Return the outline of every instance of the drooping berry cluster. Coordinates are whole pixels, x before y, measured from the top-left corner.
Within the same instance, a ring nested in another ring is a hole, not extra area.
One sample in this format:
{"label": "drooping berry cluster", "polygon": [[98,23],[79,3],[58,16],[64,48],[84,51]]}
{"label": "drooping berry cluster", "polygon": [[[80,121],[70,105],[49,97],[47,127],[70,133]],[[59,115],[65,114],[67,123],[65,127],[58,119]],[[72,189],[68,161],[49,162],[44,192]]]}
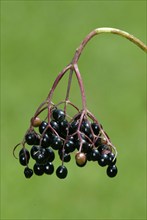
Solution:
{"label": "drooping berry cluster", "polygon": [[[107,135],[100,124],[94,120],[90,112],[86,114],[82,111],[77,113],[72,119],[69,119],[64,111],[54,106],[51,109],[50,116],[50,123],[37,117],[32,119],[31,122],[33,126],[26,134],[24,139],[24,143],[31,146],[30,151],[24,147],[20,150],[19,155],[19,161],[21,165],[25,166],[24,172],[25,178],[30,178],[33,174],[33,173],[39,176],[43,175],[44,173],[50,175],[54,173],[54,167],[53,162],[57,151],[58,155],[62,163],[56,170],[56,174],[59,178],[63,179],[67,176],[68,172],[67,168],[64,164],[71,160],[71,153],[75,151],[75,162],[78,167],[84,167],[88,161],[94,161],[98,163],[101,167],[107,166],[107,174],[110,178],[116,176],[117,172],[116,161],[116,157],[113,151],[113,147],[110,143],[109,139]],[[31,157],[34,161],[33,169],[29,168],[29,161]]]}
{"label": "drooping berry cluster", "polygon": [[[96,162],[100,167],[107,167],[106,172],[109,177],[115,177],[117,174],[116,159],[117,161],[117,151],[113,144],[101,125],[93,114],[87,109],[85,91],[81,75],[78,66],[78,61],[84,48],[91,38],[97,34],[105,32],[110,32],[113,30],[108,28],[104,29],[97,29],[88,34],[77,49],[72,60],[57,76],[50,90],[46,99],[39,106],[30,121],[30,125],[22,141],[14,147],[13,154],[18,146],[23,146],[19,153],[19,161],[21,165],[25,166],[24,171],[25,178],[29,178],[34,174],[40,176],[44,174],[52,175],[55,170],[55,165],[54,161],[56,156],[61,161],[60,165],[56,169],[56,176],[62,179],[66,178],[68,172],[66,164],[71,160],[72,153],[75,154],[75,164],[79,167],[83,167],[90,161]],[[55,105],[52,100],[54,92],[64,75],[69,73],[66,94],[64,99]],[[82,103],[82,107],[81,111],[69,98],[73,74],[76,78],[80,89]],[[69,104],[77,112],[73,116],[66,110]],[[30,158],[34,161],[33,168],[30,168]],[[41,113],[45,112],[47,109],[47,114],[41,119]],[[119,33],[118,30],[114,30],[114,34]],[[63,107],[61,108],[62,103]]]}

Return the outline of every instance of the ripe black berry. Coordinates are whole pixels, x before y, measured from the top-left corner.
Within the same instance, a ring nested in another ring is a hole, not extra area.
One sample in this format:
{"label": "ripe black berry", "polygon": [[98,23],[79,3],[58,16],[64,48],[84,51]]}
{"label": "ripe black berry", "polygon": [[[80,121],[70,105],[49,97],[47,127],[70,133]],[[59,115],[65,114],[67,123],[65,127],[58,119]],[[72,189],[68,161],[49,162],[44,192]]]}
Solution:
{"label": "ripe black berry", "polygon": [[52,163],[50,162],[48,162],[48,163],[44,165],[44,173],[49,174],[49,175],[53,174],[54,170],[54,167]]}
{"label": "ripe black berry", "polygon": [[63,111],[59,109],[54,109],[56,110],[53,110],[52,114],[54,119],[57,121],[63,121],[65,119],[65,115]]}
{"label": "ripe black berry", "polygon": [[40,147],[38,146],[32,146],[30,153],[32,158],[35,160],[37,156],[37,152],[39,151]]}
{"label": "ripe black berry", "polygon": [[39,129],[40,134],[42,134],[48,125],[49,124],[45,121],[44,121],[40,124]]}
{"label": "ripe black berry", "polygon": [[27,178],[31,178],[33,174],[33,170],[28,167],[25,167],[24,172],[25,177]]}
{"label": "ripe black berry", "polygon": [[36,153],[35,158],[36,162],[39,164],[45,164],[48,160],[48,154],[45,148],[40,148],[38,152]]}
{"label": "ripe black berry", "polygon": [[91,152],[91,160],[94,161],[98,161],[99,157],[100,159],[100,154],[98,150],[96,149],[92,149]]}
{"label": "ripe black berry", "polygon": [[46,148],[47,158],[48,162],[52,162],[55,158],[55,154],[53,150],[49,147],[50,148]]}
{"label": "ripe black berry", "polygon": [[54,135],[52,139],[51,147],[55,150],[58,150],[62,148],[63,144],[63,143],[60,137],[55,135]]}
{"label": "ripe black berry", "polygon": [[90,125],[91,124],[90,121],[86,120],[84,120],[81,125],[81,130],[84,134],[89,135],[90,132],[91,134]]}
{"label": "ripe black berry", "polygon": [[106,154],[101,154],[99,158],[98,159],[98,164],[103,167],[107,165],[108,163],[108,155]]}
{"label": "ripe black berry", "polygon": [[27,135],[26,133],[25,139],[27,144],[30,145],[35,145],[37,142],[37,138],[35,134],[33,133],[28,133]]}
{"label": "ripe black berry", "polygon": [[44,166],[39,164],[35,163],[33,169],[34,169],[34,173],[39,176],[43,175],[44,171]]}
{"label": "ripe black berry", "polygon": [[61,165],[57,168],[56,173],[57,177],[61,179],[67,178],[66,177],[68,173],[68,171],[66,167],[62,165]]}
{"label": "ripe black berry", "polygon": [[72,140],[68,140],[65,144],[64,148],[66,153],[69,153],[74,151],[75,149],[74,142]]}
{"label": "ripe black berry", "polygon": [[[109,165],[114,165],[116,163],[116,159],[114,154],[111,152],[112,153],[108,153],[108,162],[107,160],[108,164]],[[114,159],[115,157],[115,161]]]}
{"label": "ripe black berry", "polygon": [[69,134],[72,134],[76,132],[78,127],[79,121],[75,120],[70,124],[69,129]]}
{"label": "ripe black berry", "polygon": [[30,155],[28,150],[24,148],[22,148],[19,153],[19,161],[21,165],[25,166],[29,163]]}
{"label": "ripe black berry", "polygon": [[47,135],[49,134],[44,134],[44,135],[41,141],[41,146],[45,148],[50,146],[51,142],[51,140],[49,136]]}
{"label": "ripe black berry", "polygon": [[100,131],[99,125],[98,124],[93,122],[91,125],[93,131],[95,135],[98,135]]}
{"label": "ripe black berry", "polygon": [[118,171],[116,165],[109,165],[107,169],[107,175],[110,177],[115,177],[116,176]]}

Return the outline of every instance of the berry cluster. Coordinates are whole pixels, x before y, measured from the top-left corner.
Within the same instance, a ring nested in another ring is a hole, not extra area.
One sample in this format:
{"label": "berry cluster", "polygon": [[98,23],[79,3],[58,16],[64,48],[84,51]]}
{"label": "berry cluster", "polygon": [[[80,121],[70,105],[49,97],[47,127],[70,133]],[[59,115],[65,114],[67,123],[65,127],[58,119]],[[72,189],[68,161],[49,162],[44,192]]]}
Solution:
{"label": "berry cluster", "polygon": [[[94,161],[98,163],[101,167],[107,166],[107,175],[110,177],[114,177],[117,173],[116,160],[116,156],[113,152],[114,149],[110,142],[108,135],[104,131],[102,127],[99,123],[94,120],[90,112],[87,113],[87,115],[82,111],[77,113],[72,119],[69,119],[65,112],[54,105],[51,109],[50,114],[50,123],[37,117],[31,120],[32,127],[27,132],[24,139],[24,143],[22,148],[19,153],[19,161],[21,165],[25,166],[24,172],[25,178],[30,178],[33,174],[33,173],[39,176],[43,175],[44,173],[50,175],[54,173],[54,167],[53,163],[56,154],[55,151],[58,152],[59,157],[62,163],[56,170],[56,174],[58,178],[62,179],[66,178],[68,172],[67,168],[64,164],[69,162],[71,159],[71,153],[75,151],[75,162],[78,167],[84,167],[88,161]],[[29,161],[31,157],[35,162],[33,166],[33,169],[29,168]],[[29,145],[31,146],[30,150],[26,149],[25,144]]]}
{"label": "berry cluster", "polygon": [[[106,172],[109,177],[115,177],[117,174],[116,159],[117,161],[117,151],[113,144],[101,125],[93,114],[87,109],[85,91],[81,75],[78,66],[78,61],[85,46],[92,37],[99,33],[112,31],[112,29],[97,29],[93,31],[85,38],[77,49],[72,60],[57,76],[50,90],[46,99],[39,106],[30,121],[30,125],[21,142],[14,147],[13,155],[18,146],[22,147],[19,153],[19,161],[22,166],[25,166],[24,171],[25,178],[30,178],[34,173],[38,176],[45,174],[52,175],[55,170],[55,165],[54,161],[58,156],[58,160],[62,163],[56,168],[56,176],[61,179],[66,178],[68,172],[66,163],[70,162],[73,151],[75,155],[75,164],[79,167],[83,167],[90,161],[96,162],[100,167],[107,167]],[[53,103],[53,99],[54,91],[65,74],[68,74],[68,81],[66,95],[63,100],[56,104]],[[80,91],[82,103],[82,109],[80,110],[70,99],[70,92],[73,74],[76,77]],[[68,106],[72,107],[77,112],[72,115],[67,110]],[[33,168],[30,168],[30,158],[34,161]],[[47,112],[46,116],[41,116],[46,110]],[[116,35],[116,30],[113,31]]]}

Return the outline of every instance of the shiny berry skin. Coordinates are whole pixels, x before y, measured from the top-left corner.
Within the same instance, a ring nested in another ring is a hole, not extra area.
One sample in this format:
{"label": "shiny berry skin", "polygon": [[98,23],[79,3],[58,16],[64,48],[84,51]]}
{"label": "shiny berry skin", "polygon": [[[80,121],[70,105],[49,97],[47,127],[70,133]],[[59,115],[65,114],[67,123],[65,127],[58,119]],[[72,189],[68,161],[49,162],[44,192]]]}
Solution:
{"label": "shiny berry skin", "polygon": [[42,122],[39,127],[39,131],[41,135],[42,134],[48,125],[49,124],[45,121],[42,121]]}
{"label": "shiny berry skin", "polygon": [[35,174],[39,176],[43,175],[44,173],[44,166],[39,164],[35,163],[33,169]]}
{"label": "shiny berry skin", "polygon": [[95,135],[98,135],[100,131],[99,125],[98,124],[93,122],[91,125],[93,131]]}
{"label": "shiny berry skin", "polygon": [[65,115],[64,111],[63,111],[59,109],[54,109],[56,110],[53,110],[52,114],[54,119],[57,121],[63,121],[65,119]]}
{"label": "shiny berry skin", "polygon": [[48,163],[44,165],[44,173],[48,174],[49,175],[53,174],[54,170],[54,167],[52,163],[50,162],[48,162]]}
{"label": "shiny berry skin", "polygon": [[29,162],[30,156],[30,154],[28,150],[24,148],[22,148],[19,153],[19,161],[22,166],[26,166]]}
{"label": "shiny berry skin", "polygon": [[99,146],[98,149],[101,154],[104,150],[109,150],[109,147],[106,145],[103,144]]}
{"label": "shiny berry skin", "polygon": [[49,134],[44,134],[44,135],[41,141],[41,146],[45,148],[49,147],[51,143],[51,140],[49,136],[47,135]]}
{"label": "shiny berry skin", "polygon": [[48,157],[49,157],[47,152],[45,148],[40,148],[38,152],[36,153],[35,157],[36,163],[40,164],[44,164],[48,161]]}
{"label": "shiny berry skin", "polygon": [[52,139],[51,147],[55,150],[58,150],[62,148],[63,144],[63,143],[60,137],[55,135],[54,135]]}
{"label": "shiny berry skin", "polygon": [[64,138],[66,137],[68,130],[68,122],[65,118],[63,121],[59,122],[60,136]]}
{"label": "shiny berry skin", "polygon": [[108,176],[111,177],[115,177],[116,176],[118,171],[116,165],[110,165],[107,167],[107,171],[106,171]]}
{"label": "shiny berry skin", "polygon": [[69,134],[72,134],[76,132],[78,127],[79,122],[75,120],[70,124],[69,129]]}
{"label": "shiny berry skin", "polygon": [[58,152],[59,156],[62,162],[62,159],[64,162],[68,162],[72,159],[71,158],[70,154],[66,153],[65,154],[65,149],[63,152],[63,149],[60,149]]}
{"label": "shiny berry skin", "polygon": [[98,150],[96,149],[92,149],[91,152],[91,160],[94,161],[98,161],[99,157],[100,159],[100,154]]}
{"label": "shiny berry skin", "polygon": [[36,135],[33,133],[28,133],[27,135],[26,133],[25,139],[27,144],[30,145],[35,145],[37,140]]}
{"label": "shiny berry skin", "polygon": [[57,168],[56,173],[57,177],[61,179],[67,178],[66,177],[68,173],[68,171],[67,168],[63,165],[61,165]]}
{"label": "shiny berry skin", "polygon": [[75,156],[75,158],[77,166],[82,167],[86,165],[87,161],[86,155],[85,154],[81,152],[77,152]]}
{"label": "shiny berry skin", "polygon": [[65,143],[64,148],[66,153],[69,153],[74,151],[75,149],[74,142],[71,140],[69,140]]}
{"label": "shiny berry skin", "polygon": [[[59,133],[60,131],[58,122],[57,122],[53,120],[50,122],[51,127],[57,132]],[[52,133],[52,129],[51,128],[47,129],[50,130],[48,131]]]}
{"label": "shiny berry skin", "polygon": [[37,152],[39,151],[40,147],[38,146],[32,146],[30,153],[32,158],[35,160],[36,156],[37,156]]}
{"label": "shiny berry skin", "polygon": [[81,125],[81,130],[84,134],[88,135],[90,132],[91,134],[90,125],[91,124],[90,121],[86,120],[84,120]]}
{"label": "shiny berry skin", "polygon": [[25,167],[24,172],[25,177],[27,178],[31,178],[33,174],[33,170],[28,167]]}
{"label": "shiny berry skin", "polygon": [[49,147],[50,148],[46,148],[47,160],[48,162],[52,162],[55,158],[55,154],[53,150]]}
{"label": "shiny berry skin", "polygon": [[107,154],[103,154],[99,156],[101,157],[98,158],[98,164],[103,167],[107,165],[108,163],[108,155]]}
{"label": "shiny berry skin", "polygon": [[[115,155],[111,152],[109,153],[108,154],[108,162],[107,160],[108,165],[115,165],[116,161]],[[115,157],[115,161],[114,159]]]}

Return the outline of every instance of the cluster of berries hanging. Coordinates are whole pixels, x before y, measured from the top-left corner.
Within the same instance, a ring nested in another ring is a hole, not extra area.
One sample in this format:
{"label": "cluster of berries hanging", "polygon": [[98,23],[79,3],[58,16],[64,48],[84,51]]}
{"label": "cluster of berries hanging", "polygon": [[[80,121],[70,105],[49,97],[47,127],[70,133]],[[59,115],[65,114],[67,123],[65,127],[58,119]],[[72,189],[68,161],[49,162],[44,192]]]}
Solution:
{"label": "cluster of berries hanging", "polygon": [[[30,126],[21,142],[15,146],[14,151],[18,146],[22,146],[19,152],[19,161],[22,166],[24,166],[24,174],[26,178],[30,178],[34,174],[40,176],[44,174],[52,175],[54,171],[59,179],[65,179],[68,173],[67,164],[71,159],[71,154],[74,154],[75,160],[75,164],[79,167],[84,167],[87,163],[92,161],[103,167],[107,167],[106,172],[109,177],[115,177],[117,173],[116,161],[117,159],[117,153],[116,149],[110,140],[110,139],[104,130],[102,126],[91,112],[87,109],[84,88],[80,72],[78,68],[77,62],[81,53],[83,48],[92,36],[92,34],[87,37],[76,51],[75,55],[71,63],[64,68],[59,74],[55,80],[51,89],[46,99],[39,107],[30,121]],[[59,103],[55,104],[52,101],[54,91],[62,78],[69,70],[69,79],[67,89],[66,98]],[[69,96],[73,73],[75,74],[79,84],[82,100],[82,108],[81,110],[70,101]],[[67,107],[69,105],[77,111],[72,117],[67,111]],[[61,162],[55,171],[54,163],[55,157],[58,157]],[[45,118],[41,119],[40,114],[47,111]],[[34,161],[32,169],[30,166],[30,158]]]}

